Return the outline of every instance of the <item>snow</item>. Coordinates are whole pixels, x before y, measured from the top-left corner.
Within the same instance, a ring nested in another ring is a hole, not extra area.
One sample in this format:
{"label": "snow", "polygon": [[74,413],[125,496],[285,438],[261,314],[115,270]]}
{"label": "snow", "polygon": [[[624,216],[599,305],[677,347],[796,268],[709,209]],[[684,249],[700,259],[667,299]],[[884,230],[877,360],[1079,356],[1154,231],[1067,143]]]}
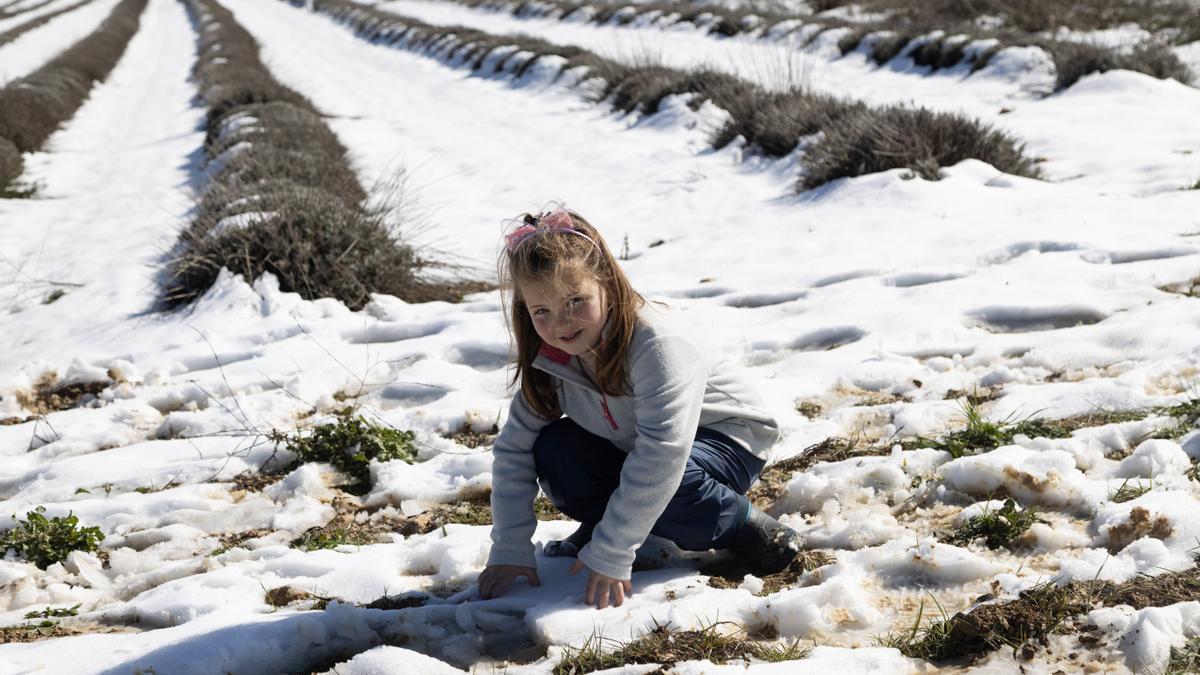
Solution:
{"label": "snow", "polygon": [[[1027,141],[1051,180],[1019,179],[973,159],[945,168],[940,182],[908,179],[903,169],[843,180],[798,196],[791,190],[804,153],[768,162],[738,141],[718,152],[707,145],[724,112],[670,96],[655,116],[615,115],[574,87],[587,73],[560,74],[561,59],[542,59],[518,82],[508,73],[473,74],[460,62],[370,43],[329,19],[282,2],[230,3],[278,78],[312,99],[346,147],[365,185],[381,183],[404,170],[415,238],[487,275],[500,242],[502,219],[560,197],[590,218],[617,249],[628,239],[625,269],[639,290],[687,315],[756,380],[784,432],[773,459],[791,458],[831,435],[895,447],[887,454],[821,462],[784,478],[773,512],[834,560],[773,594],[754,576],[715,589],[698,569],[715,554],[686,553],[652,538],[640,559],[668,564],[634,573],[634,592],[621,608],[585,608],[581,577],[566,575],[570,561],[539,556],[540,587],[520,582],[501,598],[481,601],[474,583],[490,548],[489,528],[459,524],[370,544],[306,551],[289,546],[305,529],[330,523],[349,502],[357,521],[407,515],[489,493],[491,455],[446,437],[464,426],[480,433],[506,421],[509,347],[497,292],[474,293],[462,303],[412,303],[377,295],[358,313],[331,299],[305,301],[267,276],[249,283],[226,272],[192,308],[155,312],[156,276],[207,177],[199,167],[204,135],[193,82],[194,34],[180,2],[151,0],[138,34],[108,80],[26,166],[42,198],[0,201],[0,346],[0,416],[19,422],[0,426],[0,524],[43,505],[47,516],[74,515],[105,533],[101,555],[78,553],[44,571],[12,555],[0,560],[0,626],[21,623],[28,611],[80,603],[80,623],[116,629],[0,647],[0,672],[262,672],[335,668],[337,672],[452,672],[496,666],[516,643],[545,644],[548,655],[510,672],[548,673],[563,652],[597,634],[626,641],[659,622],[696,630],[722,620],[814,644],[805,672],[917,672],[924,666],[870,640],[913,623],[917,603],[932,597],[951,613],[989,592],[1004,600],[1044,580],[1124,579],[1190,568],[1200,532],[1198,485],[1184,474],[1200,456],[1200,431],[1173,440],[1154,438],[1177,423],[1157,409],[1194,399],[1200,385],[1200,305],[1162,287],[1196,278],[1200,250],[1193,192],[1178,189],[1200,179],[1196,90],[1124,71],[1095,75],[1052,97],[1034,95],[1051,75],[1041,50],[1006,50],[974,76],[868,65],[862,54],[834,58],[828,39],[801,53],[790,40],[716,39],[685,30],[526,20],[414,0],[386,3],[388,9],[630,54],[648,50],[673,63],[729,67],[769,84],[791,58],[801,58],[814,85],[875,102],[908,101],[977,115]],[[337,491],[333,466],[304,464],[257,491],[237,488],[235,476],[290,457],[266,437],[324,422],[348,401],[372,420],[415,432],[417,460],[371,463],[371,489],[359,499]],[[1146,419],[1090,426],[1062,439],[1024,438],[977,456],[900,448],[901,441],[962,428],[962,391],[995,394],[979,408],[992,421],[1143,410]],[[1095,610],[1088,620],[1113,634],[1126,668],[1158,668],[1171,647],[1197,634],[1200,609],[1185,603],[1164,608]],[[1004,495],[1048,521],[1031,527],[1027,549],[1000,551],[944,543],[946,533],[972,515],[1002,506]],[[34,415],[21,397],[45,377],[100,389],[80,407]],[[686,661],[677,672],[792,672],[796,664],[726,665]],[[332,601],[323,612],[306,600],[272,608],[264,593],[285,585]],[[386,611],[358,607],[386,595],[425,598],[425,606]],[[41,57],[30,41],[0,49],[2,68]],[[66,44],[66,19],[113,3],[100,0],[39,30]],[[573,531],[569,521],[546,521],[534,535],[539,545]],[[1123,481],[1152,488],[1125,504],[1111,501]],[[255,120],[239,117],[225,131],[249,128]]]}

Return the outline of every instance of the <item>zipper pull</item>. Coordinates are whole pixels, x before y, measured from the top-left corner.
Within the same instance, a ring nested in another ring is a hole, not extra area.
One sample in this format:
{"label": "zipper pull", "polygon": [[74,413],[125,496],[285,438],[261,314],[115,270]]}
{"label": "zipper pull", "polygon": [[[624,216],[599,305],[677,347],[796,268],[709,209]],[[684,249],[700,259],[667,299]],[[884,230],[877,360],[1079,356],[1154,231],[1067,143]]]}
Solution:
{"label": "zipper pull", "polygon": [[604,414],[613,430],[619,430],[619,426],[613,417],[609,409],[606,395],[602,393],[602,407]]}

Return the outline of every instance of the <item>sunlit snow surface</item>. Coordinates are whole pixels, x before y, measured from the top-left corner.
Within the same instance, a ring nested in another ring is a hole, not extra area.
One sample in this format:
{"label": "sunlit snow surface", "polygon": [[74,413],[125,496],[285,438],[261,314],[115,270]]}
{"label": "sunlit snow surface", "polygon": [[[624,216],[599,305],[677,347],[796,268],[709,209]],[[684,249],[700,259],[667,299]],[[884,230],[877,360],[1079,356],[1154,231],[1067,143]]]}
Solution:
{"label": "sunlit snow surface", "polygon": [[[49,371],[64,381],[107,383],[94,403],[0,428],[0,516],[21,515],[37,506],[102,528],[108,562],[80,553],[44,572],[17,559],[0,560],[0,626],[21,623],[26,612],[79,603],[84,635],[0,646],[0,672],[263,672],[333,668],[342,673],[483,671],[522,641],[550,645],[546,657],[510,672],[549,672],[564,649],[596,635],[628,640],[656,622],[694,629],[725,620],[817,644],[806,665],[813,672],[903,672],[923,667],[873,643],[873,637],[908,625],[931,595],[950,613],[991,592],[1004,600],[1044,580],[1124,579],[1190,567],[1200,536],[1199,488],[1183,474],[1200,455],[1200,436],[1145,441],[1173,421],[1160,417],[1087,429],[1061,440],[1024,438],[987,454],[959,459],[928,449],[819,465],[791,477],[776,504],[782,519],[837,559],[792,587],[758,598],[755,580],[719,591],[671,546],[667,567],[633,574],[635,593],[622,608],[588,609],[565,560],[540,559],[541,588],[520,585],[499,600],[480,601],[472,585],[489,552],[488,528],[463,525],[373,545],[304,553],[287,543],[335,516],[328,467],[303,466],[260,492],[240,491],[229,481],[273,455],[263,433],[322,422],[343,395],[361,392],[363,410],[418,435],[421,462],[373,465],[374,489],[361,500],[380,514],[409,512],[489,491],[490,456],[444,437],[464,424],[483,431],[506,415],[508,346],[497,293],[474,294],[461,304],[410,304],[380,295],[360,313],[331,300],[303,301],[267,277],[251,284],[227,275],[191,309],[152,313],[157,275],[201,185],[202,110],[193,101],[194,34],[179,2],[151,0],[139,32],[111,77],[42,152],[27,156],[27,178],[41,183],[40,199],[0,201],[0,417],[27,417],[16,398]],[[616,116],[589,102],[548,57],[519,81],[362,40],[331,20],[280,2],[229,3],[279,79],[311,98],[348,148],[365,184],[384,183],[404,168],[414,238],[489,274],[504,219],[558,197],[599,225],[639,290],[689,315],[756,378],[785,431],[774,458],[788,458],[830,435],[880,440],[943,433],[962,425],[961,406],[946,393],[990,388],[1003,395],[982,407],[989,418],[1061,417],[1170,404],[1200,396],[1200,300],[1162,289],[1200,277],[1200,192],[1180,189],[1200,179],[1200,91],[1125,71],[1089,77],[1065,92],[1040,99],[1030,84],[1053,79],[1043,55],[1013,50],[972,76],[868,65],[865,56],[804,52],[813,81],[847,96],[960,110],[1000,125],[1045,158],[1048,183],[1013,177],[975,160],[948,167],[938,183],[908,178],[902,169],[838,182],[799,196],[791,194],[801,156],[768,163],[735,144],[713,152],[706,141],[724,113],[675,96],[654,117]],[[519,22],[501,15],[406,0],[384,7],[435,21],[437,11],[497,33],[523,28],[551,40],[630,51],[640,39],[677,63],[734,63],[755,44],[648,27],[619,30],[578,24]],[[1200,608],[1187,603],[1164,608],[1097,610],[1087,617],[1113,645],[1088,657],[1113,670],[1161,668],[1171,647],[1200,632]],[[1005,492],[1044,516],[1017,553],[943,544],[937,537]],[[270,607],[264,592],[286,584],[334,600],[324,612]],[[1114,548],[1137,508],[1168,521],[1169,533]],[[352,606],[407,592],[435,594],[425,607],[385,611]],[[1057,639],[1028,666],[1054,671],[1073,645]],[[1110,496],[1123,483],[1153,480],[1153,491],[1119,505]],[[977,665],[984,672],[1016,669],[1012,650],[999,650]],[[539,526],[536,541],[564,536],[571,524],[552,520]],[[724,672],[707,663],[684,663],[677,672]],[[823,406],[811,419],[796,411],[800,401]],[[242,533],[244,544],[222,551],[221,538]]]}

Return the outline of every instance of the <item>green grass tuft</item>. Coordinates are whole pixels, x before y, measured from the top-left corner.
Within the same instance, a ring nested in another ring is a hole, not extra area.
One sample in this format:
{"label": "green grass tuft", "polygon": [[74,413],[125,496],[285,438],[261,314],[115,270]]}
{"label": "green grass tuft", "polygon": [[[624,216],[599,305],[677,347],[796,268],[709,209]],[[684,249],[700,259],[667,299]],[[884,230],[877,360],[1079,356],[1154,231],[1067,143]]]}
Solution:
{"label": "green grass tuft", "polygon": [[1153,488],[1153,479],[1144,484],[1139,481],[1130,486],[1130,479],[1125,479],[1119,488],[1110,495],[1110,501],[1117,503],[1124,503],[1135,499],[1147,493]]}
{"label": "green grass tuft", "polygon": [[417,452],[414,433],[376,424],[356,414],[353,408],[347,407],[335,414],[335,421],[317,426],[308,435],[294,434],[274,431],[268,436],[277,446],[281,444],[296,455],[299,462],[327,462],[355,479],[356,483],[366,483],[369,478],[369,464],[371,460],[383,461],[402,460],[411,464],[415,459]]}
{"label": "green grass tuft", "polygon": [[1016,538],[1028,530],[1036,522],[1047,522],[1039,518],[1035,506],[1019,511],[1013,499],[1006,499],[1000,510],[985,510],[982,514],[973,517],[961,525],[949,542],[958,545],[968,544],[983,537],[988,548],[994,549],[1011,546]]}
{"label": "green grass tuft", "polygon": [[990,450],[1010,443],[1018,435],[1025,435],[1034,438],[1064,438],[1070,435],[1067,430],[1046,420],[1027,418],[1015,423],[1012,416],[998,422],[990,421],[984,417],[978,404],[968,398],[962,402],[963,416],[966,423],[965,428],[938,438],[920,436],[903,442],[904,449],[932,448],[948,452],[955,458]]}
{"label": "green grass tuft", "polygon": [[292,542],[292,546],[308,551],[332,549],[342,545],[350,545],[361,546],[376,543],[374,536],[356,532],[347,527],[327,532],[316,529],[306,532]]}
{"label": "green grass tuft", "polygon": [[1172,647],[1165,675],[1182,675],[1188,673],[1200,673],[1200,637],[1194,637],[1181,647]]}
{"label": "green grass tuft", "polygon": [[98,548],[98,542],[106,538],[98,527],[78,527],[78,518],[71,513],[66,517],[56,517],[48,519],[43,515],[45,508],[39,505],[35,510],[28,512],[24,521],[18,520],[16,527],[0,535],[0,551],[14,549],[30,562],[43,570],[55,563],[64,561],[72,551],[95,552]]}

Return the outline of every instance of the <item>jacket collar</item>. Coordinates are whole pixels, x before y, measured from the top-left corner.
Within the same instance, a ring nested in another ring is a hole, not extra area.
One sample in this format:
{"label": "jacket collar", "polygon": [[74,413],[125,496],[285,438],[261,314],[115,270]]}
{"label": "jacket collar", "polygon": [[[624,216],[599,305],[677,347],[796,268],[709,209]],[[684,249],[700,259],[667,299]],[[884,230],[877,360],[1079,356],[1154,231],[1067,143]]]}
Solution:
{"label": "jacket collar", "polygon": [[532,365],[540,370],[593,391],[598,391],[589,379],[583,374],[579,368],[572,363],[576,358],[564,351],[543,343],[538,354],[534,359]]}

